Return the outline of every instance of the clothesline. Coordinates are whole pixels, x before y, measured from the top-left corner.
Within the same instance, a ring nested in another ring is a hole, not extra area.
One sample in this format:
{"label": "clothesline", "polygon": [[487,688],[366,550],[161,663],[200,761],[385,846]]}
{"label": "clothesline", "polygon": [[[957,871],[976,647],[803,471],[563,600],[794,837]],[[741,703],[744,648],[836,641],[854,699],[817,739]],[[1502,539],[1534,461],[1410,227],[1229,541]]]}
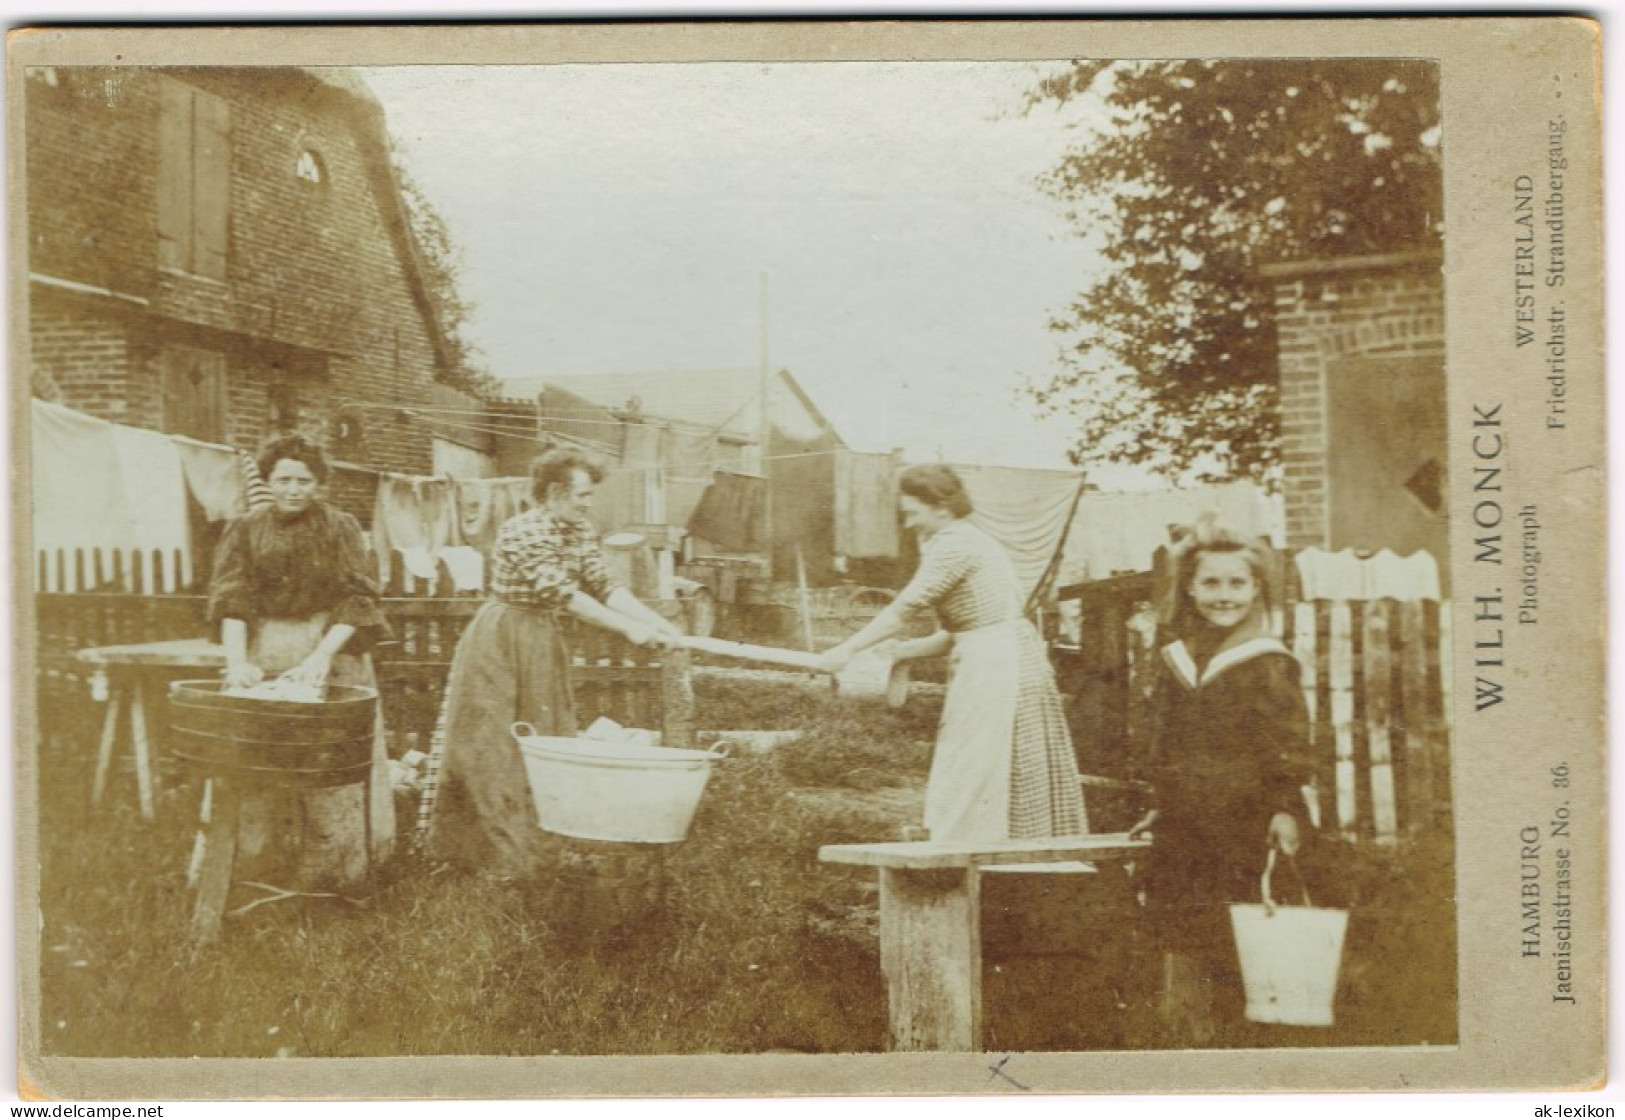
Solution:
{"label": "clothesline", "polygon": [[[722,432],[727,425],[709,426],[662,420],[598,420],[566,415],[556,415],[537,412],[524,414],[525,418],[563,423],[610,427],[631,427],[708,435]],[[517,418],[520,414],[496,412],[490,409],[457,408],[446,406],[403,405],[350,399],[343,402],[343,406],[380,411],[432,414],[432,418],[447,417],[470,417],[491,422],[502,416]]]}
{"label": "clothesline", "polygon": [[[538,444],[561,438],[580,443],[588,442],[551,432],[532,434],[511,431],[507,429],[464,422],[441,422],[443,426],[466,432],[501,435]],[[751,457],[751,463],[836,455],[840,449],[825,450]],[[742,465],[736,459],[683,462],[682,467],[690,469],[739,469]],[[667,468],[667,464],[648,462],[636,464],[617,464],[608,468],[610,473],[644,473]]]}

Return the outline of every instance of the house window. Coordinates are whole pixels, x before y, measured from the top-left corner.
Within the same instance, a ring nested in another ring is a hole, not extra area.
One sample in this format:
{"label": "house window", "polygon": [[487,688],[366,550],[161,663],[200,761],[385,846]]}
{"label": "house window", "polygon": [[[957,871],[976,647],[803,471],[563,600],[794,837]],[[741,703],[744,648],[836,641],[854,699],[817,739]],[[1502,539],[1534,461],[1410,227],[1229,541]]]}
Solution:
{"label": "house window", "polygon": [[319,153],[311,149],[308,148],[301,150],[295,164],[295,176],[301,182],[316,186],[322,186],[326,181],[325,167]]}
{"label": "house window", "polygon": [[162,398],[162,429],[169,433],[214,443],[226,443],[226,362],[222,353],[182,346],[164,346],[160,355]]}
{"label": "house window", "polygon": [[217,280],[225,280],[230,184],[230,143],[229,108],[224,99],[172,80],[163,82],[159,124],[158,201],[159,266]]}

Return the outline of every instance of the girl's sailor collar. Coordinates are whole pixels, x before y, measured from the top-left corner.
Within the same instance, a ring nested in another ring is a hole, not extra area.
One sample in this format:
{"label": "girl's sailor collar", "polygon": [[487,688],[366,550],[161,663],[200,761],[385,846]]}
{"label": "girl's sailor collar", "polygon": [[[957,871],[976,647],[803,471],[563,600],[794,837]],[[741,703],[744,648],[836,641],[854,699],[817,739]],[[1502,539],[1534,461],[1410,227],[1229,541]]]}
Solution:
{"label": "girl's sailor collar", "polygon": [[1204,671],[1198,672],[1195,662],[1183,640],[1176,641],[1162,648],[1163,659],[1188,688],[1194,689],[1207,684],[1230,668],[1268,653],[1278,652],[1290,656],[1290,652],[1281,641],[1272,637],[1257,637],[1219,652],[1209,661]]}

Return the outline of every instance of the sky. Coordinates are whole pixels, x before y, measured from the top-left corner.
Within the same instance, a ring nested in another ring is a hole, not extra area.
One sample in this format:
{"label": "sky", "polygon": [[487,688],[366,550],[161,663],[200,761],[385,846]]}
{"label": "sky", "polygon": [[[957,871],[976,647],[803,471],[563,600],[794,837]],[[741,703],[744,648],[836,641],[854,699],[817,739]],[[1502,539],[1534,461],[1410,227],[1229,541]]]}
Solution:
{"label": "sky", "polygon": [[1018,386],[1053,373],[1065,338],[1047,328],[1100,266],[1093,248],[1035,183],[1089,124],[1088,109],[1045,107],[1024,116],[1021,97],[1053,63],[731,63],[727,64],[371,68],[366,71],[409,172],[443,215],[463,255],[462,291],[475,308],[469,332],[498,378],[759,366],[765,338],[769,364],[795,375],[852,447],[967,462],[1064,467],[1071,422],[1042,422]]}

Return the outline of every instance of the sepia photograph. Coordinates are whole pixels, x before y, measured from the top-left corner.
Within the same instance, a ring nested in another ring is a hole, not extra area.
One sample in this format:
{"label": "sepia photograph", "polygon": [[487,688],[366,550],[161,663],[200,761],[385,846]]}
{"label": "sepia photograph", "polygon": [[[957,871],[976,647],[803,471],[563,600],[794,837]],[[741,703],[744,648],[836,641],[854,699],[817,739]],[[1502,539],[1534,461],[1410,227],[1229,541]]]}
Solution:
{"label": "sepia photograph", "polygon": [[[635,1095],[669,1083],[590,1072],[569,1058],[775,1056],[789,1073],[745,1088],[847,1092],[931,1084],[869,1063],[826,1078],[806,1058],[974,1054],[967,1077],[1048,1055],[1120,1060],[1119,1088],[1214,1087],[1335,1086],[1401,1060],[1465,1086],[1459,1058],[1493,1064],[1463,1020],[1486,977],[1534,958],[1543,1009],[1576,1005],[1579,1062],[1601,1058],[1600,952],[1600,820],[1567,799],[1509,828],[1492,871],[1476,835],[1492,802],[1462,751],[1525,697],[1515,638],[1564,623],[1551,523],[1564,510],[1514,464],[1516,408],[1461,382],[1464,329],[1446,292],[1470,247],[1446,180],[1458,141],[1441,50],[1196,49],[1191,35],[1093,57],[1075,27],[1059,50],[894,51],[801,28],[556,28],[490,60],[462,45],[432,57],[408,28],[321,51],[319,34],[267,52],[193,35],[66,31],[10,41],[14,445],[17,449],[21,853],[24,1071],[57,1098],[159,1076],[176,1059],[533,1059],[497,1085],[376,1073],[362,1095]],[[1569,339],[1599,328],[1554,295],[1601,272],[1574,248],[1598,182],[1558,175],[1575,142],[1595,161],[1596,105],[1579,83],[1564,127],[1539,121],[1538,173],[1499,186],[1511,352],[1539,351],[1539,427],[1602,441],[1577,399],[1602,381]],[[1554,798],[1602,764],[1601,724],[1538,772]],[[1462,950],[1492,875],[1498,942],[1492,957]],[[1061,1091],[1088,1090],[1095,1065],[1028,1065]],[[1574,687],[1601,712],[1585,652]],[[1586,58],[1577,34],[1553,58]]]}

